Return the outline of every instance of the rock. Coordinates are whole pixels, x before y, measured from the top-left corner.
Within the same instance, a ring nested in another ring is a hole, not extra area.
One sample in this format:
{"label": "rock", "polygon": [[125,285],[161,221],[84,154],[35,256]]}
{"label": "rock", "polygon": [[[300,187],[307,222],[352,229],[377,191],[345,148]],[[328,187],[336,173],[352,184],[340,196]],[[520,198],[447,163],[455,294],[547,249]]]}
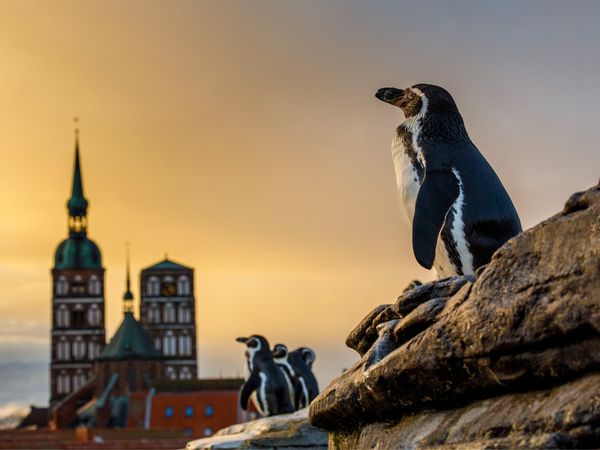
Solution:
{"label": "rock", "polygon": [[[477,279],[461,277],[426,284],[404,293],[393,306],[383,305],[366,317],[347,339],[363,358],[325,389],[310,406],[310,423],[334,433],[330,437],[333,448],[368,448],[376,441],[368,437],[370,433],[379,438],[378,448],[395,448],[393,442],[426,447],[452,448],[452,430],[462,445],[501,447],[535,447],[580,445],[600,437],[600,393],[586,382],[571,384],[572,379],[588,380],[600,367],[600,189],[596,188],[571,196],[563,212],[512,239],[499,249]],[[395,330],[398,347],[365,372],[365,355],[377,337],[375,330],[382,316],[391,317],[402,317]],[[517,412],[536,399],[542,402],[560,392],[562,409],[596,419],[575,421],[573,426],[550,420],[554,406],[540,410],[537,428],[527,421],[525,408],[521,419]],[[475,415],[482,411],[479,420],[489,424],[486,432],[473,421],[464,419]],[[511,421],[508,430],[497,425],[499,431],[492,431],[500,420]],[[506,412],[494,418],[494,407]],[[521,394],[533,389],[545,389],[540,393]],[[521,402],[521,395],[531,395],[530,400]],[[461,425],[451,430],[450,422]],[[511,420],[511,404],[516,410]]]}
{"label": "rock", "polygon": [[288,450],[303,449],[327,449],[328,441],[327,433],[312,426],[308,422],[308,408],[289,414],[284,414],[230,426],[219,431],[211,437],[192,441],[186,445],[186,450],[247,449],[284,449]]}
{"label": "rock", "polygon": [[375,448],[379,450],[405,448],[455,449],[510,448],[597,448],[600,444],[600,435],[597,430],[600,419],[600,374],[593,374],[553,389],[524,393],[510,394],[474,402],[466,406],[452,409],[422,412],[405,416],[392,423],[373,423],[353,432],[343,434],[335,433],[330,435],[330,449],[360,449]]}

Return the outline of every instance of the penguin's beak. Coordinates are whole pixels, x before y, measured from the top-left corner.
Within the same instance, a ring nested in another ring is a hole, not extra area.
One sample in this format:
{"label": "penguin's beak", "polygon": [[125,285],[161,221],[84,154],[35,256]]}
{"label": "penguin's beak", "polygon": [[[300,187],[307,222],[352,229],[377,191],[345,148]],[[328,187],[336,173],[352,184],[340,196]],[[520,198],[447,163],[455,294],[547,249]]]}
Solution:
{"label": "penguin's beak", "polygon": [[278,358],[283,357],[285,353],[284,353],[283,349],[279,348],[277,349],[272,351],[272,355],[274,358]]}
{"label": "penguin's beak", "polygon": [[400,106],[400,103],[404,95],[404,90],[391,87],[387,87],[379,89],[375,95],[375,97],[382,101],[390,104],[394,106]]}
{"label": "penguin's beak", "polygon": [[247,343],[247,342],[249,338],[245,337],[239,337],[235,339],[237,340],[236,341],[244,344]]}

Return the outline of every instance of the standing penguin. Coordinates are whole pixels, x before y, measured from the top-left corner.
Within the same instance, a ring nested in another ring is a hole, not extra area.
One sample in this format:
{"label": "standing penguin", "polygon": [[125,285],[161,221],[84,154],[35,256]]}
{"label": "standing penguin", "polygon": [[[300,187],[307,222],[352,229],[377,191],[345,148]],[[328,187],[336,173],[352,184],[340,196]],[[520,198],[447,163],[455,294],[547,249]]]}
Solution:
{"label": "standing penguin", "polygon": [[318,383],[311,369],[313,363],[315,359],[315,354],[312,349],[305,347],[301,347],[289,353],[288,360],[296,376],[295,393],[295,405],[296,409],[306,408],[319,393]]}
{"label": "standing penguin", "polygon": [[276,344],[273,348],[272,355],[275,362],[278,366],[282,372],[285,378],[288,385],[290,395],[290,399],[293,405],[295,402],[295,393],[294,386],[296,382],[296,376],[294,371],[288,360],[288,351],[287,347],[283,344]]}
{"label": "standing penguin", "polygon": [[287,383],[283,374],[274,361],[270,350],[268,341],[261,335],[253,335],[247,338],[243,337],[235,339],[239,342],[246,344],[246,365],[248,372],[247,379],[241,390],[240,397],[240,405],[243,410],[247,410],[248,401],[251,396],[256,407],[263,417],[293,412],[294,408],[291,401]]}
{"label": "standing penguin", "polygon": [[428,269],[435,267],[439,278],[459,275],[473,275],[478,268],[488,263],[493,253],[509,239],[521,232],[521,224],[513,203],[495,172],[470,139],[464,125],[463,120],[451,95],[441,87],[425,84],[418,84],[406,89],[382,88],[375,94],[378,99],[402,109],[406,119],[397,128],[392,144],[392,151],[398,188],[403,206],[412,225],[412,240],[414,253],[419,264]]}

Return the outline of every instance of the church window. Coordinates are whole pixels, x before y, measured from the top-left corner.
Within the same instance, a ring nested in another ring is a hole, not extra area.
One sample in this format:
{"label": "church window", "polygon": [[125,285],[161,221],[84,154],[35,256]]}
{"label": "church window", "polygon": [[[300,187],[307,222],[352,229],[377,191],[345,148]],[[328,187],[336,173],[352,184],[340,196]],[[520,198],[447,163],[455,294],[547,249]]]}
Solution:
{"label": "church window", "polygon": [[194,413],[194,409],[192,405],[187,405],[185,408],[184,413],[185,417],[193,417]]}
{"label": "church window", "polygon": [[182,356],[190,356],[192,353],[192,347],[191,336],[187,335],[182,335],[180,336],[179,337],[179,354]]}
{"label": "church window", "polygon": [[176,378],[176,373],[173,367],[167,367],[165,373],[167,379],[171,380],[175,380]]}
{"label": "church window", "polygon": [[148,309],[147,313],[148,323],[160,323],[160,311],[158,306],[156,303],[152,303]]}
{"label": "church window", "polygon": [[90,278],[88,285],[89,294],[92,295],[100,295],[101,291],[101,285],[99,280],[97,276],[93,274]]}
{"label": "church window", "polygon": [[88,323],[93,326],[97,326],[101,324],[101,312],[97,304],[91,304],[90,308],[87,313],[88,317]]}
{"label": "church window", "polygon": [[86,379],[85,374],[82,373],[79,369],[76,374],[73,377],[73,390],[75,391],[85,384]]}
{"label": "church window", "polygon": [[69,312],[66,305],[63,304],[59,306],[59,307],[56,311],[56,323],[57,327],[69,327]]}
{"label": "church window", "polygon": [[85,292],[85,286],[83,278],[81,275],[76,275],[73,280],[72,287],[72,292],[75,294],[84,294]]}
{"label": "church window", "polygon": [[213,431],[212,428],[208,427],[205,427],[203,431],[204,436],[208,437],[213,435]]}
{"label": "church window", "polygon": [[165,417],[170,418],[172,418],[174,415],[174,410],[173,406],[167,406],[165,409]]}
{"label": "church window", "polygon": [[69,285],[65,276],[61,275],[61,277],[60,275],[56,284],[56,294],[59,296],[64,296],[68,294],[69,286]]}
{"label": "church window", "polygon": [[150,296],[159,296],[160,294],[160,286],[158,278],[154,276],[153,276],[149,278],[147,285],[147,295]]}
{"label": "church window", "polygon": [[177,295],[177,287],[174,278],[170,276],[167,276],[162,279],[161,288],[161,295],[165,297],[171,297]]}
{"label": "church window", "polygon": [[205,416],[208,417],[212,417],[214,414],[214,408],[212,405],[208,404],[205,407]]}
{"label": "church window", "polygon": [[97,342],[89,342],[88,345],[88,358],[90,359],[94,359],[98,357],[100,352],[100,348]]}
{"label": "church window", "polygon": [[163,355],[168,356],[175,356],[176,354],[176,338],[173,334],[172,331],[168,331],[166,335],[163,338]]}
{"label": "church window", "polygon": [[159,337],[155,337],[154,340],[154,346],[157,351],[160,351],[161,349],[161,338]]}
{"label": "church window", "polygon": [[179,377],[180,380],[187,380],[192,379],[192,374],[189,368],[187,367],[183,367],[180,372]]}
{"label": "church window", "polygon": [[59,375],[57,379],[57,390],[58,394],[66,394],[70,392],[70,378],[64,371],[59,374]]}
{"label": "church window", "polygon": [[67,338],[62,337],[60,341],[58,342],[56,352],[57,350],[57,359],[61,361],[66,361],[70,359],[70,347],[69,342],[65,339]]}
{"label": "church window", "polygon": [[86,322],[85,319],[85,313],[83,310],[83,306],[80,304],[76,304],[72,313],[72,321],[73,327],[78,328],[84,327]]}
{"label": "church window", "polygon": [[164,307],[163,314],[163,322],[168,323],[174,323],[175,321],[175,308],[173,304],[171,303],[166,303]]}
{"label": "church window", "polygon": [[177,291],[179,296],[186,296],[190,295],[190,283],[188,277],[182,275],[178,278],[177,285]]}
{"label": "church window", "polygon": [[72,347],[73,353],[73,358],[77,360],[79,360],[84,359],[85,355],[85,347],[86,347],[85,343],[79,335],[74,342]]}
{"label": "church window", "polygon": [[187,304],[181,304],[178,308],[178,322],[181,323],[189,323],[192,321],[191,318],[191,311]]}

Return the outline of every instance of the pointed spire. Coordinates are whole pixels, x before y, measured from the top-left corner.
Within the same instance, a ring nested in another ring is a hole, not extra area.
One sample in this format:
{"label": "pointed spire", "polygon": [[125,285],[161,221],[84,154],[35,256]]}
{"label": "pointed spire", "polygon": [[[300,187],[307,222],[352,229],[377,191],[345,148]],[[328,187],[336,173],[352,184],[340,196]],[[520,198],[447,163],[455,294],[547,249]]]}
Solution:
{"label": "pointed spire", "polygon": [[76,125],[75,134],[75,158],[73,175],[72,192],[71,197],[67,203],[70,217],[85,217],[87,212],[88,202],[85,198],[83,192],[83,185],[82,181],[79,148],[79,130]]}
{"label": "pointed spire", "polygon": [[129,243],[126,243],[126,290],[123,296],[124,308],[124,313],[133,313],[133,300],[134,298],[130,286],[130,262]]}

